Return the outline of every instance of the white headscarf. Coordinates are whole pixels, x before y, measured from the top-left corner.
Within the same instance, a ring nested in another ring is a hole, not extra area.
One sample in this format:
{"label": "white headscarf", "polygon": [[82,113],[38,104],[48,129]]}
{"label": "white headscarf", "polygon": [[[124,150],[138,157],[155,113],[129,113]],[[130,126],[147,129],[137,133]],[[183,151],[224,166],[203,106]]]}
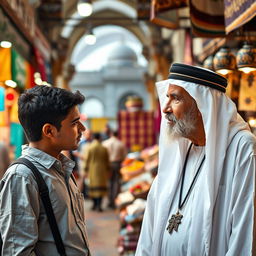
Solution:
{"label": "white headscarf", "polygon": [[[188,255],[196,255],[196,247],[205,246],[207,256],[208,254],[211,236],[213,210],[217,195],[227,149],[233,137],[241,130],[249,130],[247,123],[243,120],[237,112],[235,105],[224,93],[206,86],[174,79],[170,79],[156,83],[161,107],[163,109],[168,99],[166,96],[169,85],[172,84],[177,85],[185,89],[195,100],[202,115],[206,138],[205,152],[206,158],[200,175],[204,176],[205,185],[202,190],[195,200],[196,203],[195,208],[192,212],[196,215],[195,221],[191,223],[191,229],[194,233],[189,235]],[[174,196],[181,173],[182,167],[190,142],[189,140],[182,138],[166,144],[165,137],[167,122],[163,115],[161,124],[159,160],[159,169],[154,191],[156,198],[154,213],[154,224],[153,222],[154,232],[153,255],[159,255],[159,246],[161,237],[162,227],[165,227],[169,212],[169,207]],[[158,210],[156,209],[166,209],[166,211]]]}

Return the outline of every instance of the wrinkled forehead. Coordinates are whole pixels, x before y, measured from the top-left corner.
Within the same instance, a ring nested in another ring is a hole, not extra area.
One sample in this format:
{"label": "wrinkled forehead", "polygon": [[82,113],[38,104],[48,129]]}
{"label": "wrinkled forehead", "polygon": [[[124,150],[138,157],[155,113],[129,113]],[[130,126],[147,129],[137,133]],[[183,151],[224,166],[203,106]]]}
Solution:
{"label": "wrinkled forehead", "polygon": [[168,101],[169,97],[168,93],[175,93],[188,98],[189,99],[193,99],[196,103],[198,105],[197,101],[198,99],[198,93],[193,92],[196,88],[196,86],[191,86],[191,83],[185,82],[180,80],[168,79],[169,80],[160,81],[156,83],[156,86],[159,98],[160,104],[162,108],[165,106]]}
{"label": "wrinkled forehead", "polygon": [[172,94],[178,94],[180,96],[191,98],[193,98],[188,91],[184,88],[174,83],[169,83],[167,91],[167,96],[170,96]]}

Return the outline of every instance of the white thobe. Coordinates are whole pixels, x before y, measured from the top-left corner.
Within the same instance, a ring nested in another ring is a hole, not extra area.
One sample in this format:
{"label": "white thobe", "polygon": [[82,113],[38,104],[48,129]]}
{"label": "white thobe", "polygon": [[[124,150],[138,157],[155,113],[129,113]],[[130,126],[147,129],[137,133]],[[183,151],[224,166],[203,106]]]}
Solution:
{"label": "white thobe", "polygon": [[[194,200],[195,199],[194,194],[200,193],[200,189],[201,177],[200,173],[201,169],[200,167],[199,173],[184,205],[179,211],[183,216],[181,223],[178,227],[178,231],[173,230],[171,234],[167,231],[168,224],[169,226],[169,221],[167,222],[163,236],[162,242],[161,255],[168,255],[171,251],[171,255],[178,256],[182,256],[187,255],[187,249],[188,245],[189,237],[188,235],[191,227],[191,223],[193,220],[192,208],[191,206],[195,203]],[[184,178],[184,182],[182,191],[182,197],[181,204],[185,198],[204,156],[204,148],[199,146],[195,146],[193,145],[190,152],[187,163]],[[168,220],[172,217],[171,216],[177,212],[178,208],[179,200],[181,185],[181,179],[176,191],[175,196],[170,208]],[[204,256],[204,251],[198,252],[198,256]]]}

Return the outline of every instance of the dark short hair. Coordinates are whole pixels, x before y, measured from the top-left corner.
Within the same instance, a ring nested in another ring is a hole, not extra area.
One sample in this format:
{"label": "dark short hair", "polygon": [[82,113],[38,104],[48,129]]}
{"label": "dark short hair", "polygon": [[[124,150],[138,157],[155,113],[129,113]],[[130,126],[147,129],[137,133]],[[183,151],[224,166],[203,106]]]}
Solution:
{"label": "dark short hair", "polygon": [[101,140],[101,134],[98,132],[96,132],[93,134],[93,138],[97,140]]}
{"label": "dark short hair", "polygon": [[63,89],[55,87],[42,86],[40,85],[26,91],[20,95],[18,102],[18,117],[21,124],[25,132],[26,136],[28,140],[33,142],[38,141],[42,138],[42,128],[44,124],[48,123],[54,125],[58,131],[61,127],[61,122],[65,119],[69,112],[71,108],[84,102],[85,98],[79,91],[73,92]]}
{"label": "dark short hair", "polygon": [[113,131],[113,135],[116,137],[120,136],[119,135],[119,134],[118,130],[114,130],[116,131]]}

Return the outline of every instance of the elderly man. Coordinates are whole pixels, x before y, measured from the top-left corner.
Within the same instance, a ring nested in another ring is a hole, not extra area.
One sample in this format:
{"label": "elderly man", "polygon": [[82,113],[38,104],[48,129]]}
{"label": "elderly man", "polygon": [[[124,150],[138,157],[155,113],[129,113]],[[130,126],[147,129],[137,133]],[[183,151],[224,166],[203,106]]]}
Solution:
{"label": "elderly man", "polygon": [[256,140],[247,125],[238,114],[235,105],[225,94],[227,83],[226,79],[209,70],[182,64],[173,64],[170,70],[170,75],[168,80],[157,83],[158,94],[165,118],[162,119],[160,141],[159,170],[149,194],[140,237],[136,253],[137,256],[160,255],[182,256],[186,255],[195,256],[251,255],[256,252],[253,244],[254,222],[256,151]]}

